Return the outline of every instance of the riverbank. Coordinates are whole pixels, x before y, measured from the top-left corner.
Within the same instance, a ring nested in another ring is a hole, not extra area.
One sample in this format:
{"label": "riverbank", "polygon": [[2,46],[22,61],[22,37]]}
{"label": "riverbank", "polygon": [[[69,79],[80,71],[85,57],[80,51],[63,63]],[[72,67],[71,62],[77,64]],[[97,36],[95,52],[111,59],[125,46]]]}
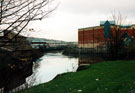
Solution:
{"label": "riverbank", "polygon": [[72,48],[68,48],[62,51],[63,56],[64,55],[72,57],[80,57],[78,58],[83,57],[90,57],[95,59],[92,61],[99,61],[97,60],[101,59],[105,61],[105,60],[109,60],[110,58],[107,52],[100,51],[96,52],[98,51],[91,49],[86,49]]}
{"label": "riverbank", "polygon": [[2,91],[8,91],[13,89],[25,83],[26,82],[25,78],[26,78],[31,75],[32,75],[33,72],[32,71],[33,62],[35,61],[42,56],[43,56],[44,53],[37,50],[33,50],[35,49],[31,50],[26,50],[10,51],[2,51],[1,49],[0,54],[0,76],[3,76],[1,77],[0,78],[0,92],[2,87],[3,88],[5,89]]}
{"label": "riverbank", "polygon": [[103,93],[109,93],[107,92],[114,93],[127,93],[127,92],[131,93],[135,92],[135,61],[105,61],[107,62],[103,62],[95,64],[88,66],[88,69],[81,71],[73,73],[69,73],[62,75],[59,77],[55,79],[50,82],[38,85],[31,88],[23,91],[22,93],[24,93],[24,91],[27,93],[65,93]]}

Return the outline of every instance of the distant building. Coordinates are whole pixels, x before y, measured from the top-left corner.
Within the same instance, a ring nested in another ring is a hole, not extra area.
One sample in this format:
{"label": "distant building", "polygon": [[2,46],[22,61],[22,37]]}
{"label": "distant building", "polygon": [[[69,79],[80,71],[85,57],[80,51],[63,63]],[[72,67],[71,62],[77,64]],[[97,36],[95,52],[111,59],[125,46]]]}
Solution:
{"label": "distant building", "polygon": [[[90,27],[78,29],[78,47],[81,48],[94,48],[101,47],[105,47],[106,43],[110,36],[110,33],[114,34],[112,35],[116,34],[114,32],[115,27],[113,26],[116,26],[114,21],[101,21],[100,24],[100,26]],[[120,33],[121,37],[124,33],[126,33],[131,37],[133,38],[135,34],[135,25],[130,25],[126,26],[117,26],[120,27]]]}
{"label": "distant building", "polygon": [[54,49],[55,48],[68,46],[69,43],[64,41],[56,40],[48,39],[42,38],[38,38],[30,37],[32,38],[27,38],[28,42],[29,41],[33,48],[39,49],[40,47],[49,48],[53,48]]}
{"label": "distant building", "polygon": [[15,50],[31,50],[32,48],[27,40],[27,37],[21,35],[9,30],[5,30],[7,31],[3,31],[3,33],[0,37],[1,38],[0,41],[0,46],[4,47],[8,49]]}

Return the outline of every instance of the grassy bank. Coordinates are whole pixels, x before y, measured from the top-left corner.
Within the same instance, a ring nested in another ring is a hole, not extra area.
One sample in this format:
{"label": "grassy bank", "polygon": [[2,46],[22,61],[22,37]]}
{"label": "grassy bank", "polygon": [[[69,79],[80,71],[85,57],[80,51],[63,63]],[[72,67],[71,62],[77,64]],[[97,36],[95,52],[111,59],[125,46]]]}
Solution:
{"label": "grassy bank", "polygon": [[87,70],[80,71],[75,73],[68,73],[61,76],[55,79],[50,82],[43,84],[38,85],[24,91],[27,93],[110,93],[108,92],[113,93],[134,93],[135,91],[135,61],[109,61],[107,62],[103,62],[95,64],[90,65]]}

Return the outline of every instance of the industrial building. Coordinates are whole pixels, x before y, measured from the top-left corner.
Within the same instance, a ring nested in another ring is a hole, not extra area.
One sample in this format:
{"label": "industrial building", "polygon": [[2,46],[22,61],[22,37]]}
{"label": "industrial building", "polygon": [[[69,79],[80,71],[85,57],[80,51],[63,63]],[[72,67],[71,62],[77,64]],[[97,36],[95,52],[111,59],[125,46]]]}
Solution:
{"label": "industrial building", "polygon": [[[116,36],[114,35],[116,34],[115,31],[116,28],[115,21],[101,21],[100,24],[100,26],[90,27],[78,29],[78,47],[81,48],[90,48],[105,47],[106,45],[106,44],[108,41],[110,37],[110,35]],[[120,36],[124,35],[126,33],[132,38],[134,38],[135,34],[134,29],[135,31],[135,25],[131,25],[125,26],[120,25],[118,26],[117,24],[118,30],[120,27],[119,34]]]}

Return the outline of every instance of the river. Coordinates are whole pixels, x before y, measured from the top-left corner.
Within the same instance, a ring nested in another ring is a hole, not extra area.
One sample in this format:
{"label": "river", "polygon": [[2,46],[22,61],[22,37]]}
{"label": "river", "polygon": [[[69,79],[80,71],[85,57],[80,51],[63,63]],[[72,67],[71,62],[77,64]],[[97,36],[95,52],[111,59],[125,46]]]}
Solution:
{"label": "river", "polygon": [[[6,84],[5,89],[10,90],[14,92],[22,89],[36,85],[43,83],[44,83],[48,82],[52,80],[58,75],[63,73],[72,72],[76,72],[76,71],[80,65],[85,64],[92,64],[94,63],[103,61],[103,59],[102,58],[87,56],[82,56],[82,55],[76,58],[75,57],[71,57],[63,55],[62,54],[61,52],[55,52],[51,53],[45,53],[43,57],[39,58],[36,62],[31,63],[26,66],[24,70],[21,70],[19,71],[13,68],[14,66],[14,64],[8,64],[8,66],[12,66],[5,71],[3,71],[2,75],[7,78],[2,78],[1,81],[4,80],[1,84]],[[8,78],[9,75],[10,76],[10,80],[9,81],[5,81],[9,79]],[[6,75],[3,73],[8,73],[8,76]],[[1,88],[0,91],[3,91],[3,88]],[[22,66],[17,65],[20,67]],[[5,82],[7,83],[2,83]],[[11,70],[8,70],[9,69]]]}
{"label": "river", "polygon": [[72,56],[72,58],[67,56],[61,55],[63,54],[59,52],[57,53],[47,53],[36,62],[34,63],[33,70],[33,74],[31,76],[27,78],[27,81],[28,85],[32,86],[35,85],[42,83],[48,82],[49,81],[56,77],[58,74],[70,72],[75,72],[77,70],[78,66],[78,58],[73,58]]}

